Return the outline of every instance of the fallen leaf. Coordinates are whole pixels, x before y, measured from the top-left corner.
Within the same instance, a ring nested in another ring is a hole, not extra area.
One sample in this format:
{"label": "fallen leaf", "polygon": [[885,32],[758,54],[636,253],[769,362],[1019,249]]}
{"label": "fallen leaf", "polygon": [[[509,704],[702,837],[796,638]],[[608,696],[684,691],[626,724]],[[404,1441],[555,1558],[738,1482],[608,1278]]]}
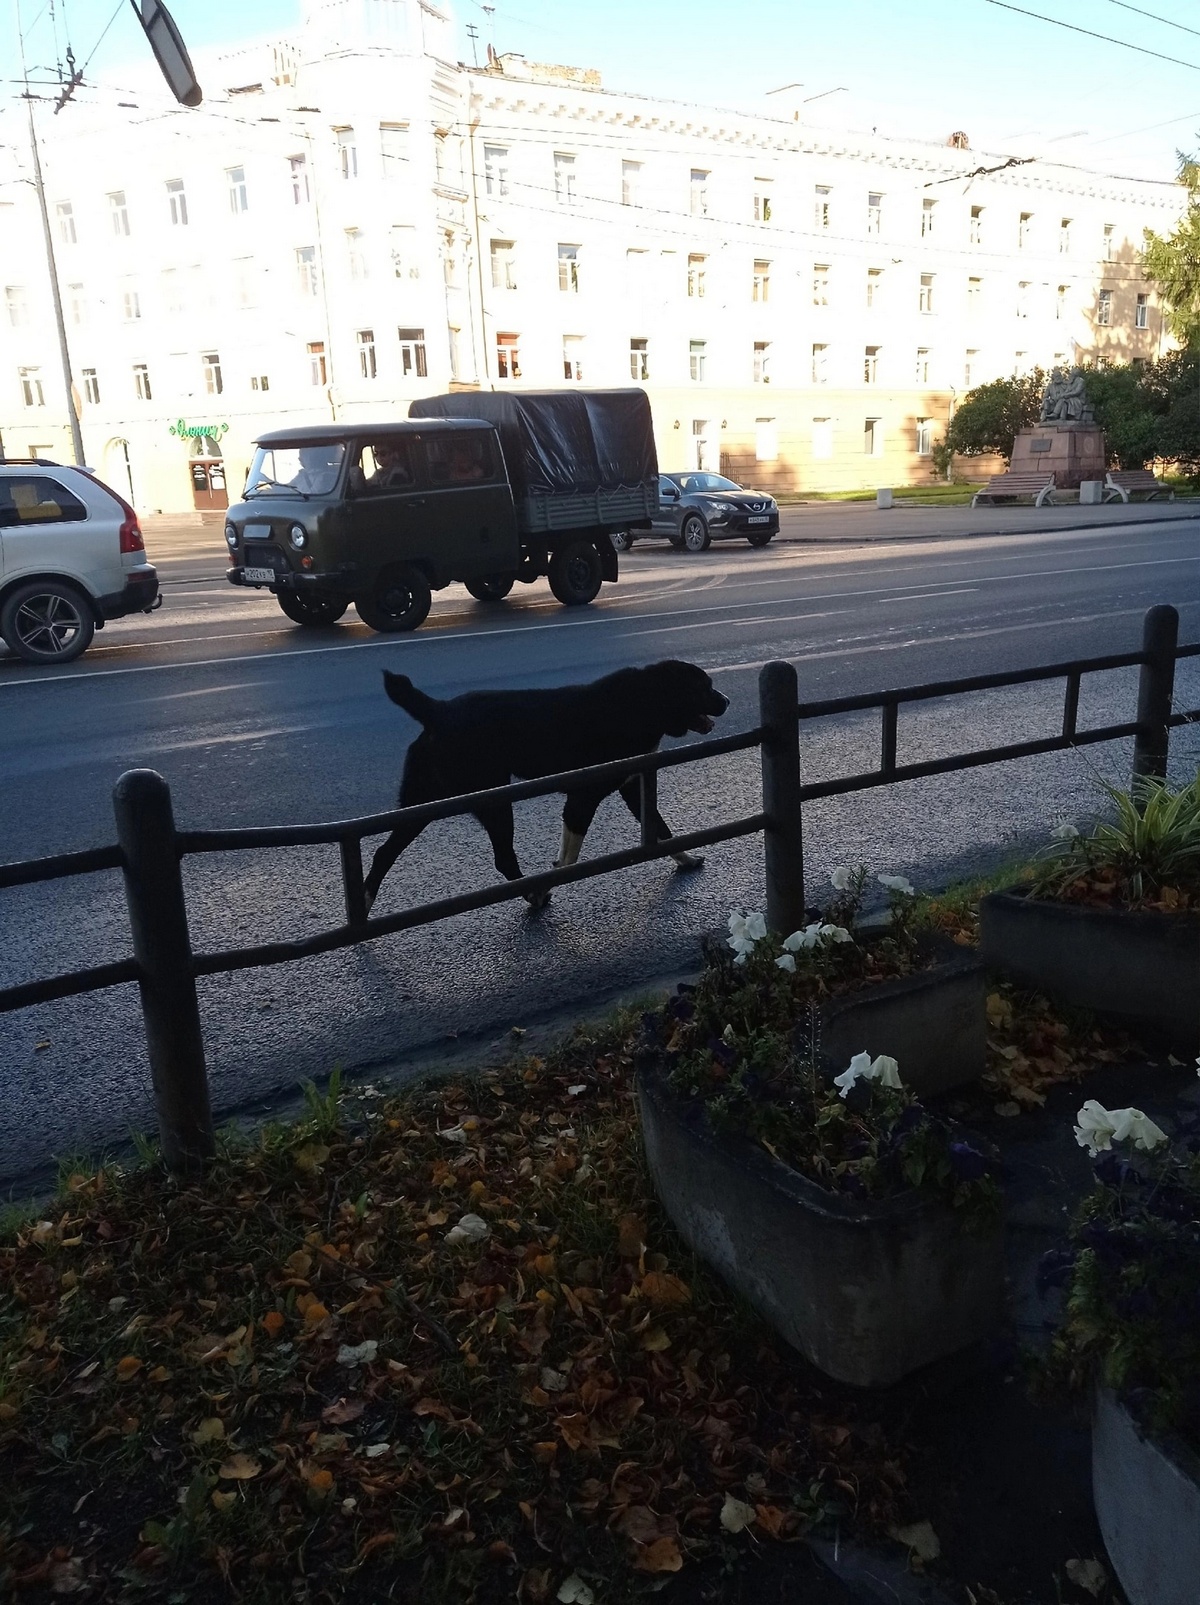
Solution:
{"label": "fallen leaf", "polygon": [[1019,1116],[1021,1111],[1019,1104],[1010,1100],[995,1105],[995,1113],[1000,1116],[1008,1118]]}
{"label": "fallen leaf", "polygon": [[72,1557],[67,1559],[56,1561],[50,1566],[48,1574],[51,1590],[55,1594],[64,1595],[81,1592],[87,1586],[83,1560]]}
{"label": "fallen leaf", "polygon": [[337,1360],[340,1365],[357,1366],[374,1362],[377,1356],[378,1344],[377,1340],[367,1340],[358,1345],[341,1345],[338,1351]]}
{"label": "fallen leaf", "polygon": [[333,1473],[326,1468],[320,1467],[310,1472],[306,1478],[307,1485],[314,1492],[323,1497],[332,1490],[334,1483]]}
{"label": "fallen leaf", "polygon": [[756,1520],[756,1512],[754,1507],[735,1498],[732,1494],[726,1493],[720,1515],[720,1525],[727,1531],[734,1534],[742,1532]]}
{"label": "fallen leaf", "polygon": [[210,1500],[213,1506],[219,1511],[224,1511],[236,1502],[237,1496],[233,1491],[218,1489],[214,1489],[210,1495]]}
{"label": "fallen leaf", "polygon": [[662,1327],[654,1327],[645,1333],[641,1341],[642,1349],[652,1353],[663,1352],[671,1346],[671,1339]]}
{"label": "fallen leaf", "polygon": [[276,1310],[272,1310],[263,1315],[261,1323],[265,1332],[272,1338],[276,1338],[286,1325],[286,1319],[282,1312]]}
{"label": "fallen leaf", "polygon": [[223,1440],[225,1436],[225,1429],[223,1421],[218,1416],[203,1419],[192,1432],[191,1437],[194,1444],[202,1446]]}
{"label": "fallen leaf", "polygon": [[312,1256],[306,1250],[297,1250],[284,1261],[284,1266],[292,1276],[302,1279],[307,1279],[312,1266]]}
{"label": "fallen leaf", "polygon": [[355,1421],[364,1413],[366,1406],[364,1401],[342,1399],[326,1407],[322,1412],[322,1421],[332,1425],[343,1425]]}
{"label": "fallen leaf", "polygon": [[898,1542],[906,1546],[915,1557],[922,1562],[928,1562],[937,1559],[941,1553],[940,1542],[931,1524],[926,1520],[904,1526],[893,1526],[888,1529],[889,1535]]}
{"label": "fallen leaf", "polygon": [[645,1226],[641,1218],[635,1214],[629,1213],[621,1216],[618,1225],[618,1252],[622,1258],[638,1259],[644,1247]]}
{"label": "fallen leaf", "polygon": [[555,1598],[564,1605],[593,1605],[595,1597],[593,1592],[577,1573],[571,1573],[560,1586]]}
{"label": "fallen leaf", "polygon": [[1068,1577],[1072,1582],[1098,1599],[1104,1591],[1108,1582],[1107,1572],[1104,1567],[1097,1559],[1072,1559],[1067,1561],[1065,1569]]}
{"label": "fallen leaf", "polygon": [[238,1452],[219,1467],[219,1475],[222,1479],[239,1481],[250,1480],[258,1476],[261,1471],[261,1464],[255,1457],[243,1452]]}
{"label": "fallen leaf", "polygon": [[677,1542],[672,1538],[664,1537],[656,1540],[638,1551],[634,1563],[636,1569],[650,1573],[659,1573],[676,1572],[682,1569],[683,1561]]}
{"label": "fallen leaf", "polygon": [[319,1300],[314,1299],[307,1304],[303,1312],[305,1322],[309,1325],[318,1325],[329,1318],[329,1309]]}
{"label": "fallen leaf", "polygon": [[308,1143],[293,1152],[293,1161],[297,1168],[306,1173],[316,1175],[329,1156],[330,1150],[327,1145],[319,1143]]}
{"label": "fallen leaf", "polygon": [[469,1213],[463,1215],[457,1224],[446,1233],[445,1240],[447,1244],[476,1243],[485,1241],[491,1234],[491,1229],[488,1223],[476,1214]]}
{"label": "fallen leaf", "polygon": [[116,1368],[116,1373],[120,1381],[129,1381],[142,1369],[143,1361],[137,1356],[127,1355],[118,1362]]}
{"label": "fallen leaf", "polygon": [[690,1288],[682,1279],[670,1273],[661,1271],[650,1271],[643,1278],[640,1284],[640,1288],[645,1297],[654,1303],[669,1306],[681,1305],[690,1301],[691,1295]]}

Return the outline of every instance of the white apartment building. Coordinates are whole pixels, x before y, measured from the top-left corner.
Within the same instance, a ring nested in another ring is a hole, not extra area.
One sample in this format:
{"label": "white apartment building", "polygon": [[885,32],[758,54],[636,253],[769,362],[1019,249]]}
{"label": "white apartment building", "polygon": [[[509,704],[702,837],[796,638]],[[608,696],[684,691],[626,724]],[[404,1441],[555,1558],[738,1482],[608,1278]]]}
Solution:
{"label": "white apartment building", "polygon": [[[1038,161],[1018,165],[966,148],[836,134],[794,120],[607,92],[593,73],[502,58],[480,71],[455,63],[450,15],[430,0],[308,0],[302,31],[199,64],[207,101],[195,112],[165,104],[160,91],[103,90],[40,124],[42,160],[86,459],[144,511],[216,508],[238,493],[256,433],[279,424],[403,415],[412,397],[456,387],[642,384],[650,394],[662,467],[712,466],[761,488],[822,490],[920,481],[955,402],[976,383],[1030,366],[1156,356],[1166,342],[1158,303],[1137,262],[1145,227],[1168,232],[1182,209],[1178,186],[1119,179]],[[13,150],[0,181],[0,436],[9,455],[69,456],[65,396],[27,151]]]}

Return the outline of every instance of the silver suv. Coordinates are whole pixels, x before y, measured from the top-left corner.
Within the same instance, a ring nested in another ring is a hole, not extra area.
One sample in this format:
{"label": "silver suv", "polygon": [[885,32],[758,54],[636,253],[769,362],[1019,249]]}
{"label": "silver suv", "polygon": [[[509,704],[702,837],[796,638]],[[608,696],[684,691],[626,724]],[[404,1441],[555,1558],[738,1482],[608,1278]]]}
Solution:
{"label": "silver suv", "polygon": [[130,613],[151,611],[161,603],[157,571],[147,560],[135,510],[87,470],[38,459],[0,459],[0,637],[20,658],[37,663],[65,663],[81,655],[104,622]]}

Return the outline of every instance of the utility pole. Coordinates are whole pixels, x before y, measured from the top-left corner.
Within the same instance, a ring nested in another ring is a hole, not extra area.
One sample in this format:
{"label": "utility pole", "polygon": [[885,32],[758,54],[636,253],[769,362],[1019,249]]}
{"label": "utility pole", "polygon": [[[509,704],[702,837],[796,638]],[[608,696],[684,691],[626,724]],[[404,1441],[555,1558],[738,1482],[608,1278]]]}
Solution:
{"label": "utility pole", "polygon": [[46,255],[56,323],[63,380],[75,463],[82,466],[85,460],[80,423],[74,397],[73,380],[58,278],[51,226],[48,213],[34,118],[33,103],[34,98],[26,89],[25,96],[27,107],[35,186],[41,214]]}

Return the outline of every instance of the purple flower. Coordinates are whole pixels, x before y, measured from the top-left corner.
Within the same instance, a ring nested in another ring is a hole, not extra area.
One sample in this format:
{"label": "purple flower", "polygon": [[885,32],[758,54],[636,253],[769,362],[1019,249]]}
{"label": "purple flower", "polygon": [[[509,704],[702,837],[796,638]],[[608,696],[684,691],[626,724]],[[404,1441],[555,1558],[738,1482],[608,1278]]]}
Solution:
{"label": "purple flower", "polygon": [[958,1181],[969,1182],[979,1180],[987,1174],[989,1166],[987,1156],[967,1142],[959,1141],[950,1143],[949,1154],[952,1169]]}

